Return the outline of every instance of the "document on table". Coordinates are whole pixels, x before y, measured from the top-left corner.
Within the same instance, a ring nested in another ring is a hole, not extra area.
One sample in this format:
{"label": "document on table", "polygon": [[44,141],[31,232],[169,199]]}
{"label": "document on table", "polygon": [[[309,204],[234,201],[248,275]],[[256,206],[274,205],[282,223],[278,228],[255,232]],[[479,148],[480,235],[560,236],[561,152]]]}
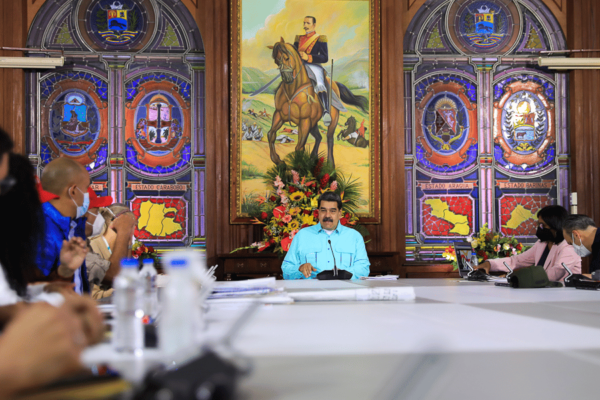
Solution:
{"label": "document on table", "polygon": [[376,281],[385,280],[396,280],[400,277],[397,275],[382,275],[384,276],[365,277],[360,277],[360,280],[372,280]]}
{"label": "document on table", "polygon": [[379,288],[345,289],[339,290],[326,290],[302,292],[297,292],[289,293],[289,296],[296,301],[401,301],[414,300],[416,296],[413,287],[381,287]]}

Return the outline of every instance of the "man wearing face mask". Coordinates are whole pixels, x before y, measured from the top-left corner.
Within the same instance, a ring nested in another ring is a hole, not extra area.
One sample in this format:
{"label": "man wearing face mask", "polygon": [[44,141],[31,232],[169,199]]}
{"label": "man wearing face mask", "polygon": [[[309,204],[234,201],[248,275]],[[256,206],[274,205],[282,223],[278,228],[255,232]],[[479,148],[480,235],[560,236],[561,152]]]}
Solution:
{"label": "man wearing face mask", "polygon": [[101,208],[110,206],[113,202],[112,196],[107,196],[99,197],[91,187],[88,190],[90,200],[89,209],[85,215],[86,221],[85,233],[87,238],[95,237],[101,234],[105,223],[104,217],[99,213]]}
{"label": "man wearing face mask", "polygon": [[320,196],[318,214],[319,224],[301,229],[295,236],[282,265],[283,279],[314,279],[318,273],[327,270],[334,270],[334,264],[340,269],[346,270],[352,274],[352,279],[358,279],[363,276],[368,277],[370,264],[367,254],[363,238],[359,232],[354,229],[343,226],[340,222],[343,214],[341,197],[337,194],[332,192],[326,192]]}
{"label": "man wearing face mask", "polygon": [[543,266],[550,281],[562,281],[567,274],[561,264],[564,263],[575,274],[581,274],[581,259],[564,239],[563,234],[563,225],[569,213],[563,207],[556,205],[543,207],[538,213],[538,226],[536,234],[539,240],[529,249],[521,254],[503,258],[487,260],[478,267],[488,272],[495,271],[509,272],[504,265],[504,261],[514,270],[520,268],[538,265]]}
{"label": "man wearing face mask", "polygon": [[51,280],[57,279],[73,282],[75,291],[79,294],[89,293],[89,286],[86,269],[84,264],[87,251],[85,231],[86,222],[85,215],[89,208],[89,193],[90,177],[85,167],[75,161],[68,158],[61,157],[50,162],[45,168],[41,177],[41,186],[44,191],[54,195],[51,199],[43,204],[45,230],[44,237],[39,246],[37,256],[37,265],[42,274]]}
{"label": "man wearing face mask", "polygon": [[575,214],[569,216],[566,220],[563,226],[563,232],[565,240],[568,244],[572,245],[576,253],[583,258],[591,255],[589,273],[592,273],[600,268],[600,237],[596,225],[592,219],[585,215]]}
{"label": "man wearing face mask", "polygon": [[113,295],[112,282],[120,271],[120,261],[130,255],[129,248],[137,221],[135,216],[126,205],[117,203],[100,209],[96,221],[103,220],[103,225],[98,235],[94,234],[89,240],[89,251],[86,257],[86,263],[90,284],[92,288],[92,298],[99,299]]}

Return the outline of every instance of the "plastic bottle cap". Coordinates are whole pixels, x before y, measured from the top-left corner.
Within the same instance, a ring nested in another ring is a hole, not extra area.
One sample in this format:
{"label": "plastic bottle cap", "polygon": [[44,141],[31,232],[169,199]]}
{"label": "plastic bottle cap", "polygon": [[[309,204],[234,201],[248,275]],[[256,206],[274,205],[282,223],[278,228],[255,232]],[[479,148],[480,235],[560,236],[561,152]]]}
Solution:
{"label": "plastic bottle cap", "polygon": [[188,264],[186,259],[175,259],[171,261],[171,266],[177,268],[187,267],[187,263]]}
{"label": "plastic bottle cap", "polygon": [[150,264],[154,265],[154,260],[151,258],[145,258],[147,259],[143,259],[142,262],[143,265]]}
{"label": "plastic bottle cap", "polygon": [[121,262],[121,267],[124,268],[137,268],[139,265],[138,260],[131,258],[126,258],[128,259],[123,259]]}

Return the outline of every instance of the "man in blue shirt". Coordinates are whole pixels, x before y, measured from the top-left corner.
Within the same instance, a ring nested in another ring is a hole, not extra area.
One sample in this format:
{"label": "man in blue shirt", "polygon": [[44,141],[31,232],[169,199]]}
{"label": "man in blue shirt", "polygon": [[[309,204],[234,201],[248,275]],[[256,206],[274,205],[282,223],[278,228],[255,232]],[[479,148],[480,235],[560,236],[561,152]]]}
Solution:
{"label": "man in blue shirt", "polygon": [[337,268],[345,270],[353,274],[352,279],[358,279],[363,276],[368,276],[370,263],[367,254],[363,238],[356,230],[344,226],[338,222],[342,216],[342,201],[339,195],[332,192],[327,192],[319,197],[319,224],[300,230],[294,238],[282,265],[283,279],[315,279],[317,274],[325,270],[332,270],[334,266],[334,254]]}
{"label": "man in blue shirt", "polygon": [[54,195],[42,205],[44,214],[44,233],[43,240],[39,243],[36,264],[43,275],[51,280],[62,280],[73,282],[75,291],[80,294],[90,291],[84,262],[87,251],[85,231],[86,223],[85,215],[89,207],[89,193],[90,177],[85,167],[75,161],[68,158],[59,158],[50,162],[45,168],[42,174],[41,185],[43,190]]}

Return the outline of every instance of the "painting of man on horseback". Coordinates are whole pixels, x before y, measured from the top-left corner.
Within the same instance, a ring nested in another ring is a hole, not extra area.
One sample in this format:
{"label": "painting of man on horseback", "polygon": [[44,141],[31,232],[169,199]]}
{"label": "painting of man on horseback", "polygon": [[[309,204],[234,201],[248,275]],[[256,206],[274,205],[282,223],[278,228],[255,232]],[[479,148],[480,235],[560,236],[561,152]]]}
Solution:
{"label": "painting of man on horseback", "polygon": [[[372,49],[377,48],[372,29],[371,0],[337,0],[333,2],[319,2],[315,0],[290,0],[268,6],[259,0],[240,0],[239,24],[234,24],[239,40],[233,44],[232,60],[233,122],[232,163],[237,182],[232,192],[236,218],[242,218],[268,190],[271,185],[262,178],[274,164],[281,165],[290,153],[305,152],[315,158],[323,156],[330,165],[358,182],[365,191],[359,213],[372,216],[377,203],[373,200],[377,180],[378,140],[379,130],[377,124],[378,101],[370,87],[378,88],[379,69]],[[265,135],[259,139],[250,133],[254,126]],[[353,130],[336,140],[338,132]]]}
{"label": "painting of man on horseback", "polygon": [[[311,155],[317,156],[322,137],[317,124],[324,114],[324,108],[316,95],[314,87],[302,62],[299,54],[291,44],[287,43],[281,37],[281,41],[269,46],[273,51],[273,58],[280,71],[282,82],[275,95],[275,106],[276,110],[273,115],[272,126],[268,133],[271,160],[278,165],[281,161],[275,149],[275,138],[277,132],[285,122],[298,126],[298,139],[296,151],[303,151],[309,134],[314,137],[315,143]],[[356,97],[341,83],[333,82],[333,92],[345,102],[366,109],[367,100],[362,96]],[[333,106],[330,110],[331,119],[327,131],[328,161],[335,165],[333,151],[334,135],[338,120],[340,110]],[[327,85],[330,86],[330,79],[326,77]]]}

